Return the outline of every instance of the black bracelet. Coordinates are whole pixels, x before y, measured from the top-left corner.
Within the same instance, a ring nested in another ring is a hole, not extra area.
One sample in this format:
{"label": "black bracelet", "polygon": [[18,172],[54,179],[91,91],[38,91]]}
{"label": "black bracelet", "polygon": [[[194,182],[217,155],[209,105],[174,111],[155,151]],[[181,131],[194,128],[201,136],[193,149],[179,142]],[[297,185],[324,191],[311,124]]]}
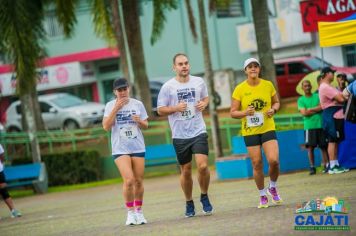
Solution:
{"label": "black bracelet", "polygon": [[272,109],[274,110],[274,114],[278,113],[277,112],[277,109],[273,108]]}

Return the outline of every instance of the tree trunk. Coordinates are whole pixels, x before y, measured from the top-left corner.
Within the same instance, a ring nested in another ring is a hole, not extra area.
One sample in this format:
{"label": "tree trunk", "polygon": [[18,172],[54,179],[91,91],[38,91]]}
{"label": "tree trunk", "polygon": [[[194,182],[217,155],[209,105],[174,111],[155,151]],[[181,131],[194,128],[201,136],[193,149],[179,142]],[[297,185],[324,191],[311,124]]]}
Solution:
{"label": "tree trunk", "polygon": [[271,45],[270,33],[268,15],[268,10],[267,1],[251,0],[253,17],[257,46],[258,54],[262,68],[261,75],[264,79],[270,80],[274,85],[274,86],[277,91],[278,87],[276,82],[276,78],[275,67],[273,57],[273,51]]}
{"label": "tree trunk", "polygon": [[127,59],[127,55],[125,46],[123,33],[122,29],[122,25],[120,19],[121,19],[120,15],[118,1],[120,0],[111,0],[112,17],[113,21],[113,27],[117,44],[120,54],[120,69],[123,73],[125,78],[129,81],[131,81],[131,79],[129,73],[129,69]]}
{"label": "tree trunk", "polygon": [[146,109],[149,116],[153,116],[152,107],[151,95],[149,86],[149,82],[146,71],[145,64],[144,49],[143,49],[141,32],[140,27],[140,21],[138,12],[139,10],[138,5],[138,1],[133,0],[131,1],[122,1],[126,35],[127,35],[127,40],[130,50],[130,55],[133,68],[133,72],[135,80],[136,90],[138,99],[144,103]]}
{"label": "tree trunk", "polygon": [[26,130],[29,136],[30,143],[33,162],[41,162],[41,158],[39,145],[37,135],[36,136],[37,128],[34,113],[34,103],[32,98],[31,97],[31,92],[21,96],[20,98],[23,109],[23,113],[22,114],[26,124],[27,124],[27,130]]}
{"label": "tree trunk", "polygon": [[200,23],[202,41],[204,61],[205,71],[205,77],[207,81],[208,86],[209,98],[209,111],[211,120],[211,124],[213,144],[215,155],[217,157],[222,157],[223,155],[221,144],[221,139],[220,135],[219,122],[217,112],[216,105],[214,101],[215,92],[214,87],[214,81],[212,67],[210,52],[209,45],[208,35],[206,23],[204,4],[203,0],[198,0]]}
{"label": "tree trunk", "polygon": [[42,117],[42,114],[40,106],[38,99],[37,91],[36,87],[35,87],[31,89],[31,93],[30,97],[32,100],[33,105],[34,109],[34,117],[36,125],[36,131],[46,130],[47,128]]}

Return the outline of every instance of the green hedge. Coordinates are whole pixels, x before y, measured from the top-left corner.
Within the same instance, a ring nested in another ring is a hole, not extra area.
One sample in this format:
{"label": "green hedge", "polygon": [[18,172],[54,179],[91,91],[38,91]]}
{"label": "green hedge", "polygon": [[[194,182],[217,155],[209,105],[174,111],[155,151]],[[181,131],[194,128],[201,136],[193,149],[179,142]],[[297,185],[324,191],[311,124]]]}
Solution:
{"label": "green hedge", "polygon": [[[48,174],[49,186],[67,185],[90,182],[100,180],[101,171],[100,158],[98,151],[78,151],[76,152],[72,152],[56,154],[44,155],[41,157],[43,162],[46,164]],[[29,158],[17,158],[12,161],[12,165],[16,165],[21,164],[30,163],[33,161]]]}

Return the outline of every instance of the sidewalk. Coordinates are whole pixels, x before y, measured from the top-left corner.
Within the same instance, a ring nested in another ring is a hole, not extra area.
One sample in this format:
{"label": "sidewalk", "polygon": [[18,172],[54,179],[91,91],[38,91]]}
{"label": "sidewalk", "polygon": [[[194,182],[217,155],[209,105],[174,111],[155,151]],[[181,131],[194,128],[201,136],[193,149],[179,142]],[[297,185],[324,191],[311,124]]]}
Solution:
{"label": "sidewalk", "polygon": [[[294,173],[280,176],[278,183],[281,195],[285,202],[282,206],[270,207],[266,209],[257,209],[258,199],[258,194],[253,180],[247,180],[219,182],[213,173],[209,194],[214,208],[214,214],[210,216],[202,216],[197,181],[194,175],[194,199],[196,207],[197,216],[192,218],[183,218],[185,204],[177,175],[149,179],[145,181],[144,213],[149,223],[145,225],[130,227],[124,226],[126,214],[121,193],[121,186],[113,185],[88,189],[34,196],[16,199],[16,206],[23,212],[23,217],[14,219],[10,218],[4,203],[1,204],[0,213],[0,231],[2,236],[11,235],[148,235],[302,235],[355,235],[356,229],[356,170],[337,175],[319,174],[310,177],[307,172]],[[324,198],[329,195],[344,200],[350,206],[349,223],[352,232],[344,231],[331,232],[309,231],[294,231],[295,210],[297,204],[317,198]]]}

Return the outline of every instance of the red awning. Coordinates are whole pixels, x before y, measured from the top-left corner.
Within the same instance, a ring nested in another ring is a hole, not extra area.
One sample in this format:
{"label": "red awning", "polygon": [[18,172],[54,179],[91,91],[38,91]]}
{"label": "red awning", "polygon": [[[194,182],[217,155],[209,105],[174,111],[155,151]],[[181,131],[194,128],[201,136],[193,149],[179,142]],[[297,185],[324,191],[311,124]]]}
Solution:
{"label": "red awning", "polygon": [[[117,49],[107,48],[102,48],[104,49],[99,49],[88,51],[76,53],[53,57],[47,58],[44,61],[44,65],[47,66],[62,64],[72,62],[78,61],[79,62],[83,62],[99,60],[113,58],[119,57],[120,55],[119,51]],[[12,71],[13,69],[12,65],[6,64],[8,65],[1,65],[0,68],[0,74],[4,73],[8,73]]]}

